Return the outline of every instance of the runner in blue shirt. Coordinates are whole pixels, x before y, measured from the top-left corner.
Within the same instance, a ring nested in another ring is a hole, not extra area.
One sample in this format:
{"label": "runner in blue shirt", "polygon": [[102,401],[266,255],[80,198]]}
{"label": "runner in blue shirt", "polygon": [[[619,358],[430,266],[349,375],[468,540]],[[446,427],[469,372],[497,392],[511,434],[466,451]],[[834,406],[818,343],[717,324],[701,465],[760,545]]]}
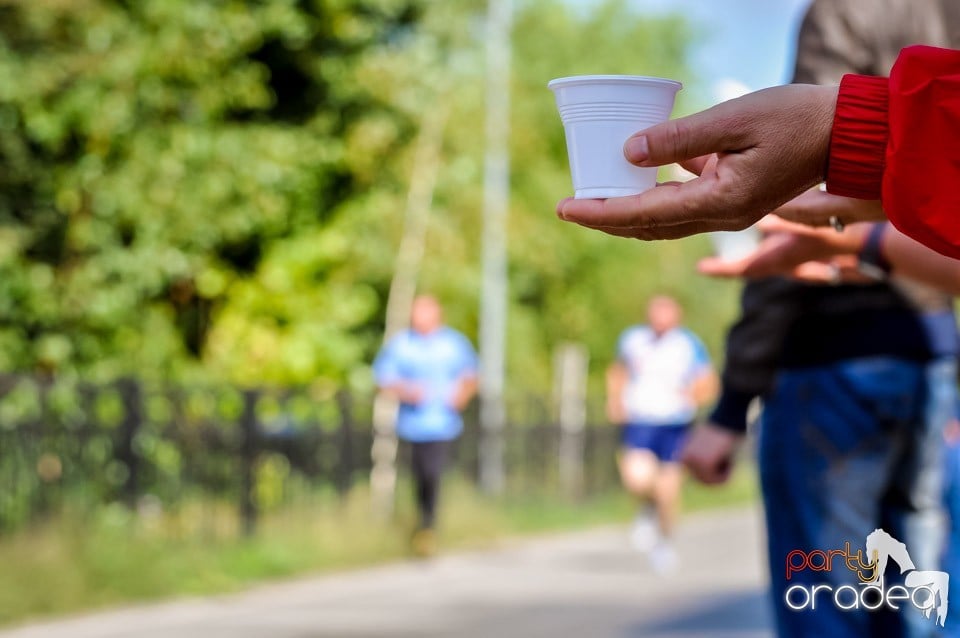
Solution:
{"label": "runner in blue shirt", "polygon": [[713,399],[718,383],[705,348],[694,334],[681,326],[682,310],[673,297],[656,296],[648,304],[648,324],[630,327],[620,336],[617,361],[608,371],[607,413],[612,422],[622,425],[622,446],[618,461],[622,482],[627,489],[641,500],[642,506],[630,536],[636,549],[649,552],[652,565],[659,570],[671,569],[676,559],[669,542],[679,508],[682,473],[679,457],[687,430],[695,418],[698,408]]}
{"label": "runner in blue shirt", "polygon": [[377,384],[382,391],[394,395],[400,403],[396,425],[398,437],[411,443],[412,453],[412,469],[421,524],[414,537],[414,549],[421,554],[431,554],[435,543],[433,532],[439,484],[450,442],[458,436],[462,429],[461,413],[477,391],[476,356],[470,341],[459,332],[443,325],[442,308],[434,297],[423,295],[414,299],[411,317],[411,328],[397,335],[386,344],[373,364]]}

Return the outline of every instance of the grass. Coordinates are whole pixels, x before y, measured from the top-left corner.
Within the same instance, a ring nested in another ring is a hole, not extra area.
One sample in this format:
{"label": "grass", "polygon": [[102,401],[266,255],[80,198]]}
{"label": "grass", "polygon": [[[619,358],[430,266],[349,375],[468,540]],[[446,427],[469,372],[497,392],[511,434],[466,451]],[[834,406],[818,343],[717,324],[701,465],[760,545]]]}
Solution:
{"label": "grass", "polygon": [[[254,582],[299,574],[352,568],[407,557],[408,537],[414,521],[409,499],[401,498],[399,509],[391,521],[379,521],[371,515],[369,494],[358,488],[344,502],[318,496],[315,503],[265,514],[257,536],[245,540],[235,533],[232,510],[228,505],[197,504],[174,513],[134,516],[121,507],[107,507],[93,516],[65,515],[0,540],[0,626],[35,618],[171,596],[208,594],[235,591]],[[548,497],[484,498],[462,482],[450,481],[444,486],[441,532],[443,550],[487,547],[510,536],[628,521],[634,508],[629,498],[620,492],[575,503]],[[717,489],[688,484],[684,491],[686,511],[743,504],[756,498],[756,483],[751,468],[740,470],[727,487]]]}

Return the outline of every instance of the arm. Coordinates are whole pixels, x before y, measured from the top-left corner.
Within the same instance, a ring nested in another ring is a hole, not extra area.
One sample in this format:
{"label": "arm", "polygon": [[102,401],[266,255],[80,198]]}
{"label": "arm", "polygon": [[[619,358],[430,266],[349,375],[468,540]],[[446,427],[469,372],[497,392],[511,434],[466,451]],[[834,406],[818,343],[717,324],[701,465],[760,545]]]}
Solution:
{"label": "arm", "polygon": [[626,422],[626,416],[623,404],[623,393],[626,387],[628,379],[628,371],[626,367],[623,363],[618,361],[613,364],[607,369],[606,378],[606,407],[607,417],[611,423],[618,424],[622,424]]}
{"label": "arm", "polygon": [[477,371],[478,367],[477,356],[470,341],[462,334],[457,333],[456,338],[457,347],[459,352],[458,359],[459,376],[455,384],[450,400],[450,404],[456,411],[461,412],[465,409],[476,394],[478,387],[478,380]]}
{"label": "arm", "polygon": [[783,279],[772,278],[750,282],[745,286],[741,301],[741,316],[728,333],[721,396],[707,423],[699,425],[692,432],[683,451],[682,460],[696,480],[709,484],[717,484],[726,481],[733,467],[734,459],[746,432],[748,407],[754,398],[769,391],[771,380],[775,373],[783,340],[798,311],[796,300],[797,285]]}
{"label": "arm", "polygon": [[715,400],[718,392],[719,384],[718,377],[712,365],[707,349],[701,340],[691,332],[687,332],[693,348],[693,359],[691,363],[689,382],[686,388],[686,392],[690,399],[698,409]]}
{"label": "arm", "polygon": [[379,386],[381,391],[385,394],[394,397],[401,403],[412,405],[416,405],[422,402],[424,398],[424,393],[422,388],[415,384],[410,382],[395,381],[394,382]]}
{"label": "arm", "polygon": [[950,295],[960,295],[960,262],[933,251],[917,241],[890,227],[885,235],[882,247],[885,256],[892,266],[894,274],[915,280],[933,286]]}
{"label": "arm", "polygon": [[471,372],[460,377],[458,381],[451,401],[452,405],[458,412],[462,412],[467,406],[476,394],[478,387],[477,375]]}
{"label": "arm", "polygon": [[677,162],[699,176],[687,182],[664,184],[635,196],[595,200],[562,199],[556,211],[561,219],[620,236],[642,239],[671,239],[714,230],[741,230],[804,191],[822,182],[838,87],[791,85],[763,90],[723,103],[700,113],[669,121],[641,131],[625,142],[624,153],[629,162],[642,167],[655,167]]}
{"label": "arm", "polygon": [[395,398],[402,403],[413,405],[421,403],[424,398],[423,389],[417,384],[403,378],[400,368],[398,342],[396,338],[386,344],[378,354],[373,364],[373,370],[376,383],[380,391]]}
{"label": "arm", "polygon": [[889,79],[852,75],[844,76],[838,98],[827,177],[827,189],[833,193],[861,199],[881,199],[888,218],[902,232],[938,252],[960,258],[960,194],[954,186],[960,172],[960,145],[955,143],[960,134],[956,109],[952,106],[960,97],[960,51],[914,46],[904,49],[893,68]]}
{"label": "arm", "polygon": [[635,196],[600,200],[562,200],[556,212],[561,219],[616,235],[649,240],[678,238],[711,230],[740,230],[826,178],[829,192],[861,199],[881,199],[889,219],[905,234],[943,254],[960,257],[960,191],[953,186],[960,176],[960,120],[953,105],[960,102],[960,52],[915,45],[903,50],[889,79],[847,75],[840,88],[799,85],[777,87],[743,96],[694,115],[665,122],[635,134],[625,145],[625,157],[638,166],[652,167],[678,162],[700,176],[682,184],[668,183]]}
{"label": "arm", "polygon": [[788,331],[801,311],[798,305],[798,284],[782,278],[768,278],[747,282],[741,297],[741,315],[728,332],[725,349],[725,360],[722,375],[721,395],[710,417],[711,422],[737,433],[745,433],[747,425],[747,411],[752,400],[769,392],[778,366],[780,353]]}
{"label": "arm", "polygon": [[[761,223],[761,227],[770,234],[754,253],[740,260],[727,262],[714,258],[703,259],[697,267],[705,274],[724,277],[765,277],[783,275],[821,283],[829,283],[829,268],[815,262],[829,260],[839,265],[838,258],[855,256],[860,252],[873,224],[853,224],[840,233],[828,228],[816,229],[771,218]],[[960,262],[936,252],[888,226],[881,239],[881,253],[891,267],[891,274],[935,287],[948,294],[960,296]],[[846,199],[833,196],[826,196],[833,199]]]}
{"label": "arm", "polygon": [[719,378],[716,372],[710,367],[698,374],[691,383],[688,390],[690,396],[698,408],[707,405],[716,399],[719,389]]}

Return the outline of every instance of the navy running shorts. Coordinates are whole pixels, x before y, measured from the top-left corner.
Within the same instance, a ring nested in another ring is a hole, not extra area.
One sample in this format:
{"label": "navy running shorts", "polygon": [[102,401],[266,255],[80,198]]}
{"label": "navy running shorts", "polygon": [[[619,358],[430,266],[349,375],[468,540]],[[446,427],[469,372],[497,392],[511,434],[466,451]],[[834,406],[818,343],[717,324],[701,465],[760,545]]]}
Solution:
{"label": "navy running shorts", "polygon": [[690,423],[661,425],[635,424],[622,425],[621,440],[624,449],[643,449],[652,451],[661,462],[678,462]]}

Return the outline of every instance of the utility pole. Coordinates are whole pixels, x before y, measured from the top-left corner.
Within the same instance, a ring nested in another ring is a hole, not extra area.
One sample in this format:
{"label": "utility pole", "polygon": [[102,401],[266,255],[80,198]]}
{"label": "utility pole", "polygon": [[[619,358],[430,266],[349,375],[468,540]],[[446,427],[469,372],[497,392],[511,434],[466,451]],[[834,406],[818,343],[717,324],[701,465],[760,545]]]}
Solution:
{"label": "utility pole", "polygon": [[509,204],[509,137],[512,6],[512,0],[488,0],[486,46],[486,147],[484,181],[482,249],[482,276],[480,326],[480,400],[481,440],[479,453],[481,486],[490,494],[503,491],[505,481],[503,432],[505,423],[504,380],[506,341],[506,319],[508,291],[506,241],[506,221]]}

